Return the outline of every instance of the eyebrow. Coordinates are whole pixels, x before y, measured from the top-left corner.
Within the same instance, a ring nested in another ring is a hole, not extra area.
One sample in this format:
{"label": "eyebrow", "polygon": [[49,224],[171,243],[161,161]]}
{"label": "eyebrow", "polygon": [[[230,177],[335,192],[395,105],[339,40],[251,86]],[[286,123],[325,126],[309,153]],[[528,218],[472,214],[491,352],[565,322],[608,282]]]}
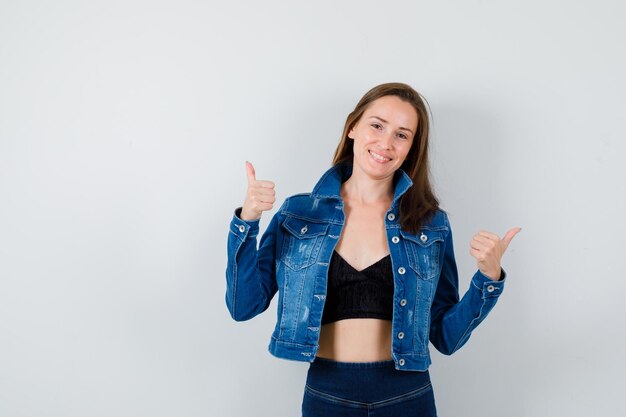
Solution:
{"label": "eyebrow", "polygon": [[[374,118],[379,120],[383,122],[384,123],[388,123],[388,121],[387,121],[382,118],[378,116],[371,116],[368,118]],[[414,133],[411,129],[404,127],[399,127],[400,130],[405,130],[411,132],[412,134]]]}

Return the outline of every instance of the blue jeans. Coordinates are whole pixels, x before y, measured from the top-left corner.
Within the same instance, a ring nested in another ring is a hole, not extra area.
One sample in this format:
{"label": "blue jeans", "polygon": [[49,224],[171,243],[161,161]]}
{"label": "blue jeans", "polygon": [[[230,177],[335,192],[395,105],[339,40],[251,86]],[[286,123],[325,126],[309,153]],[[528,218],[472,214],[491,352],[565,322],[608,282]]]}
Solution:
{"label": "blue jeans", "polygon": [[436,417],[435,401],[428,371],[396,371],[393,360],[370,362],[343,362],[318,357],[309,365],[302,404],[302,417],[384,417],[388,416],[419,417]]}

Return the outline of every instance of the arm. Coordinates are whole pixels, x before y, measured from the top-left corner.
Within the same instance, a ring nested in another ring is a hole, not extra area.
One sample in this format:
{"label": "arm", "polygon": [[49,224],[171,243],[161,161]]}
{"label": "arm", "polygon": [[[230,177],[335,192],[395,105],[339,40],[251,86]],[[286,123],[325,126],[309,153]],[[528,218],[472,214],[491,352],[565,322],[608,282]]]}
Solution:
{"label": "arm", "polygon": [[472,331],[481,323],[494,306],[503,289],[506,276],[505,270],[501,269],[500,280],[493,280],[478,270],[472,278],[469,288],[459,302],[458,273],[454,254],[452,232],[447,215],[444,213],[449,232],[443,244],[443,260],[442,268],[431,309],[431,317],[430,340],[437,350],[444,354],[450,355],[462,347],[468,340]]}
{"label": "arm", "polygon": [[277,245],[276,239],[281,222],[281,213],[287,202],[286,200],[271,220],[260,240],[260,244],[257,251],[257,236],[259,232],[260,219],[245,221],[240,218],[241,207],[236,208],[230,224],[227,246],[226,293],[225,298],[227,307],[233,319],[237,321],[242,321],[250,319],[266,310],[277,290],[275,265]]}

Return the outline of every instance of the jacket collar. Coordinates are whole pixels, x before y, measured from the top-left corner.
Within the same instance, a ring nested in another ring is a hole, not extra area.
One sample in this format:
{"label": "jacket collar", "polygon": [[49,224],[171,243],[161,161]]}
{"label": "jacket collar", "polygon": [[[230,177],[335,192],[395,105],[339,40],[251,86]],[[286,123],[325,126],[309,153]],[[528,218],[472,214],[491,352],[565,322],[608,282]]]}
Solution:
{"label": "jacket collar", "polygon": [[[353,165],[346,163],[339,163],[327,170],[318,181],[311,192],[311,196],[315,198],[332,198],[341,200],[340,191],[342,183],[350,177],[352,173]],[[412,186],[413,182],[403,169],[398,169],[394,174],[393,182],[395,186],[392,206],[395,206],[400,197]]]}

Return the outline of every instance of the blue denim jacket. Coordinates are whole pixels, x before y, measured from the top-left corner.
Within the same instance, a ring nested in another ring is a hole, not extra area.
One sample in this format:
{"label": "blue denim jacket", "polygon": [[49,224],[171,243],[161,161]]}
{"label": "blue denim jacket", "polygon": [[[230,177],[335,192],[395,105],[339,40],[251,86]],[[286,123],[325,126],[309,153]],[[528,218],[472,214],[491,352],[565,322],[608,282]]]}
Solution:
{"label": "blue denim jacket", "polygon": [[[226,292],[225,301],[231,316],[238,321],[248,320],[266,310],[278,290],[277,321],[268,347],[271,354],[279,358],[312,362],[317,352],[321,322],[327,287],[327,274],[332,253],[342,232],[344,221],[343,202],[340,195],[340,185],[351,175],[352,165],[338,164],[326,171],[310,193],[302,193],[288,197],[273,217],[261,238],[258,249],[259,220],[245,221],[240,218],[241,207],[236,208],[230,226],[227,245]],[[398,223],[399,199],[413,183],[408,175],[399,168],[394,177],[395,188],[393,202],[386,214],[385,225],[393,269],[394,288],[392,326],[392,357],[398,370],[424,371],[430,366],[429,341],[443,354],[452,354],[464,345],[472,332],[493,308],[504,287],[506,273],[501,268],[501,280],[495,281],[477,270],[465,295],[459,301],[458,274],[454,253],[451,227],[446,213],[441,210],[415,234],[402,230]]]}

